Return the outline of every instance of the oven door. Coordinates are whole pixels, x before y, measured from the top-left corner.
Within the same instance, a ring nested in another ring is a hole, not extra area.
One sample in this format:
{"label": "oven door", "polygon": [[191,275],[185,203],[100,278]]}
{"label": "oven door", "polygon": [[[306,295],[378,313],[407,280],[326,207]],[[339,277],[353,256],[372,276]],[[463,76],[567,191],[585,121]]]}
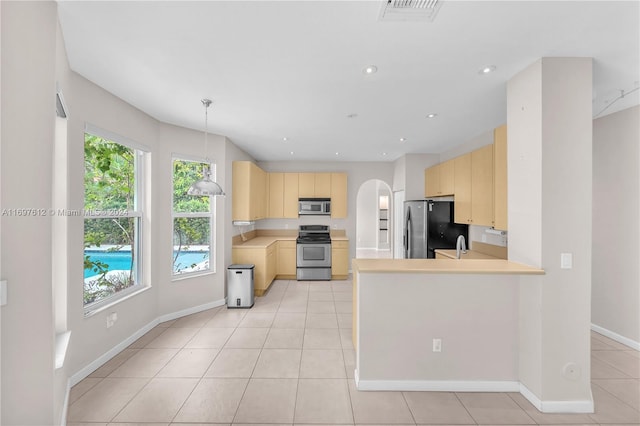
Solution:
{"label": "oven door", "polygon": [[326,268],[331,267],[331,243],[297,243],[297,267],[324,267]]}

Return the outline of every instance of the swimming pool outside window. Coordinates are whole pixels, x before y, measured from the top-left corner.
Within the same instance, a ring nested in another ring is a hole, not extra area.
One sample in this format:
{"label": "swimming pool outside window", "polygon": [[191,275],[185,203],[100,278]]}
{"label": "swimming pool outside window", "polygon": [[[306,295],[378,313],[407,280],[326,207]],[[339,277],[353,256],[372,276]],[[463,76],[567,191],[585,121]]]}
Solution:
{"label": "swimming pool outside window", "polygon": [[213,257],[212,242],[213,228],[213,200],[206,196],[191,196],[186,193],[190,185],[203,177],[202,172],[203,166],[210,165],[212,173],[212,178],[215,179],[215,168],[211,165],[196,161],[173,157],[173,206],[172,210],[173,222],[172,255],[172,274],[174,278],[209,272],[215,272],[214,267],[210,262]]}
{"label": "swimming pool outside window", "polygon": [[114,137],[104,137],[91,133],[85,133],[84,152],[85,156],[84,195],[84,298],[85,313],[95,310],[137,290],[142,282],[142,207],[143,175],[142,171],[144,151],[113,141]]}

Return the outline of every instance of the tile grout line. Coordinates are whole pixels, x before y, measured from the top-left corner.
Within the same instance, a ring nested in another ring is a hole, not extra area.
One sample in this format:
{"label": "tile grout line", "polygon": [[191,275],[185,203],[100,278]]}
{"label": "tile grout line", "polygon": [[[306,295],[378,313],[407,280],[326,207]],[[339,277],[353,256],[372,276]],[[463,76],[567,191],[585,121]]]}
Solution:
{"label": "tile grout line", "polygon": [[[174,422],[176,418],[184,407],[187,401],[190,399],[194,392],[202,382],[206,373],[221,353],[222,349],[221,347],[209,364],[204,370],[202,374],[193,388],[189,393],[182,403],[179,408],[174,415],[169,423],[170,425]],[[204,329],[206,324],[220,313],[223,309],[218,309],[211,319],[204,323],[200,330]],[[187,344],[192,341],[195,335],[185,345],[182,349],[183,351]],[[193,349],[199,349],[197,348],[190,348]],[[158,373],[162,371],[162,368]]]}
{"label": "tile grout line", "polygon": [[458,394],[458,392],[453,392],[454,395],[458,401],[465,410],[469,416],[474,422],[474,424],[478,425],[478,423],[466,406],[460,398]]}

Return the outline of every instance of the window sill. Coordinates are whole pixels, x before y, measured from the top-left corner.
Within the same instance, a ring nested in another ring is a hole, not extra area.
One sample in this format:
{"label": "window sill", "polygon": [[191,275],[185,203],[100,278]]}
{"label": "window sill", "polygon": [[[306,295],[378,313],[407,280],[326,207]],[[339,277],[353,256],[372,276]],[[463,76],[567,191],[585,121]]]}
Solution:
{"label": "window sill", "polygon": [[65,332],[56,334],[55,347],[55,370],[59,369],[63,367],[66,356],[67,351],[69,344],[71,333],[71,331],[67,331]]}
{"label": "window sill", "polygon": [[147,285],[136,290],[121,297],[115,299],[110,302],[92,309],[85,311],[84,317],[88,318],[94,315],[110,308],[117,304],[129,299],[135,296],[145,292],[151,288],[151,286]]}
{"label": "window sill", "polygon": [[171,282],[174,282],[186,280],[192,278],[206,276],[211,275],[215,275],[215,271],[204,271],[202,272],[195,272],[184,274],[176,275],[172,276]]}

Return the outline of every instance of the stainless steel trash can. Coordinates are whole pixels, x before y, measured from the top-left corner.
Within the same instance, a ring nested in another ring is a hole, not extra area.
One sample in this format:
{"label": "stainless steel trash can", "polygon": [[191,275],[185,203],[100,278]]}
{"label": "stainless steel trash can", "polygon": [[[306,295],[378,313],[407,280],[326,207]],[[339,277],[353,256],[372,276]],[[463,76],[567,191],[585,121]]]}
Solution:
{"label": "stainless steel trash can", "polygon": [[254,264],[232,264],[227,269],[227,308],[251,308],[254,304]]}

